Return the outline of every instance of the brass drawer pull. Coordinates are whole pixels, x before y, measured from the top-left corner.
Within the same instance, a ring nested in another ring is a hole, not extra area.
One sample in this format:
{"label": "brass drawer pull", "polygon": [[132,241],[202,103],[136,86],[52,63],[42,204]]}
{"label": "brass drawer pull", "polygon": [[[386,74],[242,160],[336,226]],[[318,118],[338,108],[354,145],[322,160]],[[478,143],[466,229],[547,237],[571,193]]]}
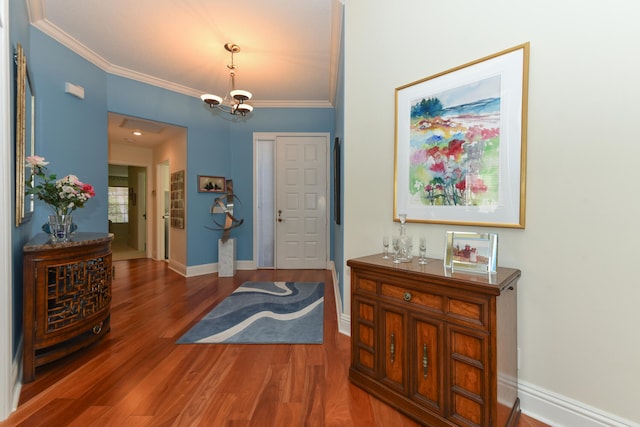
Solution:
{"label": "brass drawer pull", "polygon": [[391,333],[390,340],[391,341],[390,346],[390,362],[393,364],[395,360],[395,334],[393,333]]}
{"label": "brass drawer pull", "polygon": [[428,361],[427,346],[425,343],[423,346],[423,356],[422,360],[423,376],[425,378],[427,378],[428,372]]}
{"label": "brass drawer pull", "polygon": [[411,293],[409,292],[404,292],[403,297],[406,302],[407,302],[411,301],[412,297]]}
{"label": "brass drawer pull", "polygon": [[100,324],[96,325],[92,328],[92,332],[96,335],[98,335],[100,334],[102,330],[103,322],[100,322]]}

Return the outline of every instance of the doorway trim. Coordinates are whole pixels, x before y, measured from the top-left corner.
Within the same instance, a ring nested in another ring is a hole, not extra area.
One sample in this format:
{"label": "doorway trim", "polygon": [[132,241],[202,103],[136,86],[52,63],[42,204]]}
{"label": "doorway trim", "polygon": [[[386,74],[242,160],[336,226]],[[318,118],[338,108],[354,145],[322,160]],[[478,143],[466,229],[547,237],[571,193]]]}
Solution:
{"label": "doorway trim", "polygon": [[156,163],[155,168],[156,173],[155,190],[155,195],[156,203],[155,207],[156,231],[155,237],[156,247],[156,259],[159,260],[168,262],[170,261],[168,245],[170,241],[169,237],[165,232],[165,218],[164,199],[165,183],[167,189],[169,188],[168,181],[169,183],[170,160],[167,159]]}
{"label": "doorway trim", "polygon": [[[325,231],[327,238],[325,246],[325,269],[330,269],[330,248],[331,244],[330,225],[330,214],[331,210],[330,189],[330,136],[330,132],[253,132],[253,204],[254,208],[253,213],[253,262],[256,267],[258,266],[258,234],[259,228],[257,211],[258,203],[258,172],[259,160],[256,154],[258,141],[273,141],[274,150],[277,137],[326,137],[327,145],[325,152],[326,174],[326,199],[328,205],[325,210]],[[260,267],[263,268],[276,268],[276,256],[272,267]],[[274,156],[274,169],[276,160]],[[274,207],[275,205],[275,193],[274,196]],[[275,234],[274,236],[274,245],[275,243]]]}

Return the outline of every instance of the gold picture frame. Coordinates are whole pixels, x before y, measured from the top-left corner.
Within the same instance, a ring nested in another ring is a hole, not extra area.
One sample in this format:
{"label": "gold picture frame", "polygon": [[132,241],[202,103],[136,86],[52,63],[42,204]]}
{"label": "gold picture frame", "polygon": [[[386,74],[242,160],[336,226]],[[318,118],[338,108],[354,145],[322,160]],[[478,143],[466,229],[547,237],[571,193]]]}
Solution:
{"label": "gold picture frame", "polygon": [[406,214],[406,222],[413,222],[518,228],[525,228],[526,145],[529,49],[529,42],[397,88],[396,97],[394,187],[394,220],[399,221],[399,214]]}
{"label": "gold picture frame", "polygon": [[15,53],[16,75],[16,89],[15,112],[16,122],[15,126],[16,174],[16,202],[15,223],[16,227],[29,220],[33,214],[35,203],[35,196],[25,194],[27,177],[33,178],[31,171],[26,165],[26,157],[34,154],[35,134],[35,98],[33,84],[28,70],[26,56],[22,47],[18,42]]}

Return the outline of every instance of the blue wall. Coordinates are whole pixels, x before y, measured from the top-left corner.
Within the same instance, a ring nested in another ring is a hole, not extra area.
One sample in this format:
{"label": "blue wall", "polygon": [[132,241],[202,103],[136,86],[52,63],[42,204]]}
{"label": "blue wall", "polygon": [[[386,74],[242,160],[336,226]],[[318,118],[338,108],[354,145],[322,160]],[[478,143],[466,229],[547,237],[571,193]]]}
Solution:
{"label": "blue wall", "polygon": [[187,127],[187,248],[187,266],[194,266],[217,262],[217,240],[222,234],[205,228],[213,225],[209,211],[214,199],[213,195],[197,192],[197,175],[208,175],[223,176],[233,179],[235,193],[242,202],[245,223],[232,232],[238,243],[237,260],[253,260],[253,223],[251,215],[253,211],[253,132],[333,132],[334,112],[333,108],[307,109],[256,108],[252,117],[244,121],[232,122],[212,111],[198,99],[159,88],[125,78],[109,75],[108,79],[108,111]]}
{"label": "blue wall", "polygon": [[[61,45],[40,31],[32,28],[31,37],[31,69],[36,91],[36,136],[35,153],[46,158],[51,163],[47,166],[49,173],[55,173],[59,178],[69,174],[74,174],[82,181],[94,186],[97,196],[86,203],[85,207],[73,211],[74,222],[78,225],[79,229],[100,232],[108,232],[107,199],[108,173],[107,98],[106,73]],[[45,223],[52,210],[42,202],[37,201],[34,217],[34,232],[40,231],[37,226]],[[85,88],[85,98],[82,100],[64,92],[66,81]]]}

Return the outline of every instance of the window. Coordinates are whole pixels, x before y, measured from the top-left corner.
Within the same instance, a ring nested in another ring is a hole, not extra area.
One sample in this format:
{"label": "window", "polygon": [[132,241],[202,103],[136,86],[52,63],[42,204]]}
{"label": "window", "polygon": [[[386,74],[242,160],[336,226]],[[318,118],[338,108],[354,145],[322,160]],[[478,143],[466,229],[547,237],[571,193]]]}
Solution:
{"label": "window", "polygon": [[128,223],[128,187],[109,187],[108,189],[108,219],[113,223]]}

